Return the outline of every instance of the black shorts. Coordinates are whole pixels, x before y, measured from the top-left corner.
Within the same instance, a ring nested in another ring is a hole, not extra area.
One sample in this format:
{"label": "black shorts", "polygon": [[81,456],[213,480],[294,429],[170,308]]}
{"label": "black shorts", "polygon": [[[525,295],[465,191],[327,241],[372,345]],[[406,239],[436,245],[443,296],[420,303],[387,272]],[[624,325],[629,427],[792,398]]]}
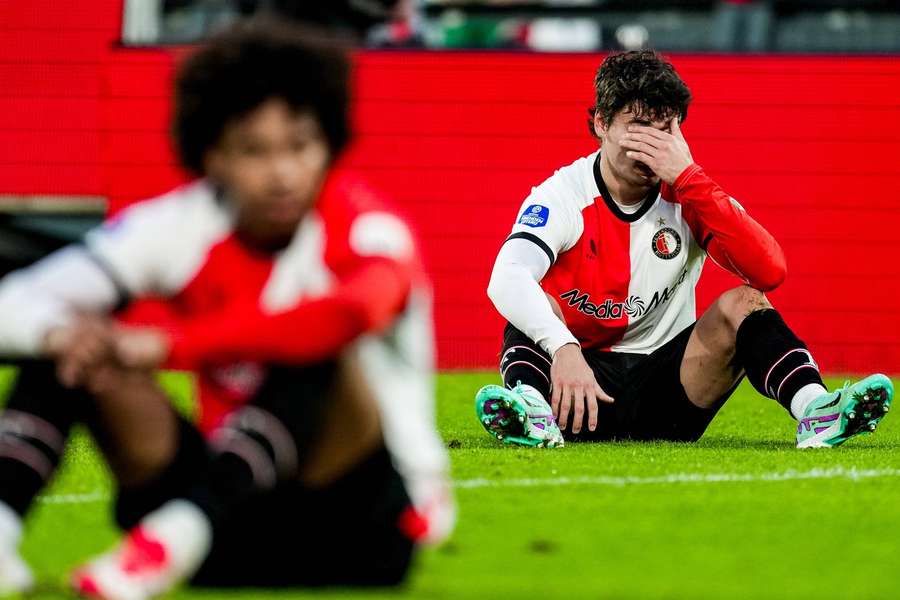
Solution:
{"label": "black shorts", "polygon": [[215,534],[212,552],[192,581],[192,585],[207,587],[370,586],[395,585],[403,581],[411,563],[415,544],[398,527],[401,514],[410,504],[403,482],[393,466],[387,451],[382,448],[335,483],[324,489],[312,490],[299,484],[283,485],[246,503]]}
{"label": "black shorts", "polygon": [[[232,510],[214,530],[212,551],[191,583],[206,587],[365,586],[395,585],[404,579],[412,560],[414,544],[400,529],[401,515],[412,505],[401,477],[395,469],[388,451],[382,446],[326,488],[311,489],[298,482],[281,482],[272,490],[254,495]],[[116,503],[116,521],[124,530],[134,527],[140,519],[172,498],[182,497],[191,489],[199,474],[211,468],[212,452],[201,434],[191,423],[179,418],[179,450],[176,459],[157,479],[135,488],[121,490]],[[279,417],[291,420],[292,437],[311,440],[321,418],[318,409],[333,393],[334,367],[324,365],[316,367],[274,369],[251,404],[279,411]]]}
{"label": "black shorts", "polygon": [[[689,400],[680,380],[680,369],[685,350],[693,328],[692,324],[650,355],[602,351],[587,349],[583,353],[599,384],[616,402],[612,404],[599,403],[598,428],[592,432],[588,430],[586,414],[579,434],[571,433],[572,417],[564,433],[565,439],[573,441],[590,441],[620,439],[644,440],[695,441],[700,438],[722,405],[736,388],[737,384],[719,399],[711,409],[699,408]],[[544,351],[519,330],[508,324],[504,333],[504,351],[515,346],[525,346],[542,355],[546,360],[536,360],[533,365],[543,370],[544,376],[539,381],[550,380],[549,358]]]}

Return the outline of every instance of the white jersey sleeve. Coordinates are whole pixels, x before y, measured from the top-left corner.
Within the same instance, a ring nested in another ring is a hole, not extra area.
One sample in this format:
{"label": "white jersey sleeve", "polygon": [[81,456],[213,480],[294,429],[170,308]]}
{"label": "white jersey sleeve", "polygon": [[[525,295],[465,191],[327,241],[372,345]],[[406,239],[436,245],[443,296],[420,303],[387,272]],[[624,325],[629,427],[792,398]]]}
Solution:
{"label": "white jersey sleeve", "polygon": [[230,214],[217,200],[213,191],[205,181],[198,181],[157,198],[135,205],[104,225],[88,233],[85,242],[89,250],[107,269],[120,287],[132,297],[151,295],[170,296],[183,288],[197,270],[201,267],[211,245],[230,231]]}
{"label": "white jersey sleeve", "polygon": [[54,253],[25,269],[12,273],[0,281],[0,355],[11,358],[32,357],[40,355],[44,337],[52,327],[67,325],[76,311],[93,312],[107,312],[117,304],[119,296],[115,283],[108,274],[90,255],[83,246],[69,246]]}
{"label": "white jersey sleeve", "polygon": [[579,179],[566,170],[561,170],[534,189],[521,206],[511,233],[497,256],[488,289],[488,294],[498,312],[514,326],[538,344],[552,357],[562,345],[579,342],[554,313],[539,283],[560,254],[572,248],[582,235],[584,227],[580,204]]}
{"label": "white jersey sleeve", "polygon": [[575,194],[571,191],[562,177],[554,176],[533,189],[520,208],[516,222],[508,239],[525,238],[538,245],[546,253],[552,264],[560,253],[570,249],[576,244],[583,232],[583,219],[578,205],[574,198]]}
{"label": "white jersey sleeve", "polygon": [[0,281],[0,354],[9,357],[39,356],[45,334],[53,327],[68,324],[77,312],[105,313],[132,298],[154,294],[168,297],[182,289],[201,266],[212,244],[230,231],[230,214],[216,199],[206,182],[200,181],[127,209],[117,218],[89,232],[83,245],[71,246],[55,253],[25,269],[12,273]]}
{"label": "white jersey sleeve", "polygon": [[566,344],[579,342],[553,311],[543,290],[538,283],[545,274],[551,264],[540,248],[529,241],[521,239],[511,239],[502,246],[495,263],[488,288],[488,295],[498,312],[510,323],[544,349],[551,358],[559,348]]}

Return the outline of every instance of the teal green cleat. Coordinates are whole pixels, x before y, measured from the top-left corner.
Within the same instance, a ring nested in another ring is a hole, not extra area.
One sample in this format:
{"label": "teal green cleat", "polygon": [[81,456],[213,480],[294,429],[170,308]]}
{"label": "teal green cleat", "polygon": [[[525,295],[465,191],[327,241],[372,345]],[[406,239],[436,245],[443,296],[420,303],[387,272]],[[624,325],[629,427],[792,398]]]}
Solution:
{"label": "teal green cleat", "polygon": [[797,448],[828,447],[837,446],[854,436],[875,431],[879,422],[889,410],[893,395],[893,384],[889,378],[881,374],[875,374],[851,385],[847,384],[841,389],[821,396],[812,401],[798,425],[797,436]]}
{"label": "teal green cleat", "polygon": [[520,385],[511,390],[495,385],[488,385],[479,390],[475,398],[475,406],[477,417],[488,433],[505,443],[534,447],[562,447],[564,443],[562,435],[552,414],[550,406],[541,398],[532,396],[523,391]]}

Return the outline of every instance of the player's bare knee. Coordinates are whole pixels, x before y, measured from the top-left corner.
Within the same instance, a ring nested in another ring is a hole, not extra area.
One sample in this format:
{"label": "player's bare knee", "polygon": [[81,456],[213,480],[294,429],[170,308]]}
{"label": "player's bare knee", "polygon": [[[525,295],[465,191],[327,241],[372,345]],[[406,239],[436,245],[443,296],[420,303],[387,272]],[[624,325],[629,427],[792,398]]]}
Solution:
{"label": "player's bare knee", "polygon": [[727,291],[718,298],[717,305],[726,323],[735,334],[743,321],[750,313],[772,307],[764,293],[749,286],[743,285]]}

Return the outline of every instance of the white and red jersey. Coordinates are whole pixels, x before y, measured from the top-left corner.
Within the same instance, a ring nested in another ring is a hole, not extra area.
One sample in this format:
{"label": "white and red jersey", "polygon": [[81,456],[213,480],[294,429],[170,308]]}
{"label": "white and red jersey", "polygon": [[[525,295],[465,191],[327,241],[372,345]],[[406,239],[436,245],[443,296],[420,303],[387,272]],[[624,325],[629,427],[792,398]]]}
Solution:
{"label": "white and red jersey", "polygon": [[230,205],[203,179],[132,207],[86,236],[85,247],[63,250],[8,278],[0,287],[0,305],[20,303],[21,323],[0,323],[0,353],[25,355],[38,351],[41,334],[76,310],[108,310],[125,299],[158,298],[166,317],[152,323],[170,330],[173,341],[171,366],[193,370],[198,374],[201,429],[208,433],[229,413],[250,400],[265,378],[266,364],[309,364],[353,353],[378,405],[386,445],[420,514],[428,518],[432,538],[443,534],[453,519],[448,493],[449,460],[435,427],[433,376],[434,345],[430,286],[422,270],[414,238],[404,221],[364,183],[346,175],[332,175],[326,183],[313,209],[304,217],[289,245],[275,254],[261,252],[240,242]]}
{"label": "white and red jersey", "polygon": [[545,253],[551,265],[539,282],[542,289],[560,304],[566,326],[584,348],[647,354],[663,345],[696,320],[695,291],[708,251],[719,263],[762,290],[776,286],[783,277],[783,256],[776,242],[697,166],[692,164],[672,186],[664,185],[651,193],[636,212],[628,214],[611,197],[600,174],[598,151],[556,171],[550,178],[534,188],[522,206],[509,239],[529,239]]}

